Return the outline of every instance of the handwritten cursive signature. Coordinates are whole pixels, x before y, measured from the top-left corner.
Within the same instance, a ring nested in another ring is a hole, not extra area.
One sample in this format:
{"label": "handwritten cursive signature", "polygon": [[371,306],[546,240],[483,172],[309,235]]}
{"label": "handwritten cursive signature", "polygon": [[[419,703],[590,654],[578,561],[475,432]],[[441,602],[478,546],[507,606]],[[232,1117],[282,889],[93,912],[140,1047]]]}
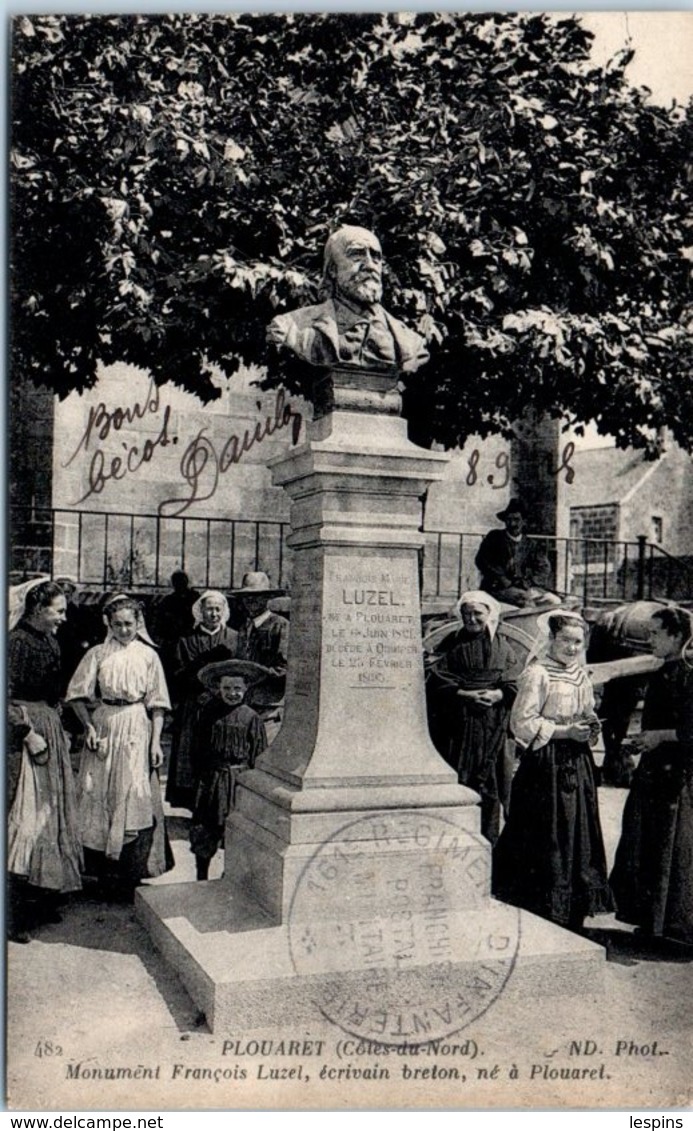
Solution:
{"label": "handwritten cursive signature", "polygon": [[206,427],[200,430],[184,451],[180,465],[180,473],[188,488],[188,494],[164,500],[159,507],[159,514],[168,517],[180,516],[195,503],[211,498],[216,492],[220,478],[231,466],[239,463],[244,454],[278,431],[290,425],[292,430],[292,441],[295,445],[299,438],[302,422],[302,415],[285,401],[284,389],[278,389],[273,415],[268,415],[265,420],[257,422],[253,428],[245,430],[242,436],[231,433],[218,453],[213,441],[207,434]]}
{"label": "handwritten cursive signature", "polygon": [[[95,449],[90,460],[87,476],[87,491],[71,505],[80,505],[93,495],[99,495],[110,480],[122,480],[126,475],[135,473],[145,464],[149,463],[158,448],[177,443],[177,437],[169,435],[171,407],[166,405],[158,435],[153,439],[148,437],[141,446],[123,441],[124,454],[107,457],[100,445]],[[90,406],[85,429],[75,449],[62,467],[69,468],[81,450],[87,454],[93,439],[101,443],[127,425],[131,425],[149,415],[156,415],[160,408],[160,390],[152,379],[142,404],[138,401],[109,410],[102,400],[96,407]]]}
{"label": "handwritten cursive signature", "polygon": [[66,468],[70,466],[81,449],[88,450],[92,439],[96,436],[101,443],[108,438],[112,431],[120,431],[125,424],[131,424],[149,415],[155,415],[159,410],[160,404],[159,387],[151,380],[143,402],[135,401],[131,406],[125,405],[109,410],[102,400],[96,407],[90,406],[86,427],[73,453],[62,466]]}

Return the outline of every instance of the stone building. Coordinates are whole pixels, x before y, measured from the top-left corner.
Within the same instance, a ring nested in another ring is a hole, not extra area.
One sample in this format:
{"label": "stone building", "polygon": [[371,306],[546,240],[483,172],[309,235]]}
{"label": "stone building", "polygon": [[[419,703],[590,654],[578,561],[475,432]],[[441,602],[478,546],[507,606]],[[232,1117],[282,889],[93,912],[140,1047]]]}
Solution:
{"label": "stone building", "polygon": [[605,584],[624,585],[637,569],[638,558],[644,556],[647,589],[651,584],[654,595],[662,595],[665,590],[674,590],[678,596],[690,596],[690,570],[693,565],[693,459],[670,439],[665,439],[664,449],[658,459],[648,459],[643,452],[613,448],[587,449],[575,452],[574,461],[575,481],[563,490],[561,500],[568,519],[570,540],[581,540],[583,561],[575,563],[574,570],[578,583],[587,576],[587,593],[599,597]]}

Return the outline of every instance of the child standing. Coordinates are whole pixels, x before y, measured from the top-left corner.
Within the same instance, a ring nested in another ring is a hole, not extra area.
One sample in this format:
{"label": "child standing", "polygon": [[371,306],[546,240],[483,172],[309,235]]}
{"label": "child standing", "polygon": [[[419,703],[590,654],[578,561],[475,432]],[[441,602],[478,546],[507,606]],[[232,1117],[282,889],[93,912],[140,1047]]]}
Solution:
{"label": "child standing", "polygon": [[265,727],[257,712],[244,701],[250,689],[270,674],[263,666],[247,661],[228,660],[206,665],[199,673],[199,679],[215,696],[203,709],[199,718],[198,776],[190,834],[191,849],[195,855],[197,880],[207,880],[210,862],[223,841],[226,818],[233,805],[235,784],[239,773],[254,766],[256,758],[267,746]]}

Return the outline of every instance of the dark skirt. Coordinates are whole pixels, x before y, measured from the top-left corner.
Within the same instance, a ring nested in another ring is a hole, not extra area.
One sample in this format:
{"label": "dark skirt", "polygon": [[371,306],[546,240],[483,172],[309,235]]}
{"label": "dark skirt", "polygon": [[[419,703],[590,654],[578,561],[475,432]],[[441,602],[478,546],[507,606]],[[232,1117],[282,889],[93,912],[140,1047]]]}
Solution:
{"label": "dark skirt", "polygon": [[223,842],[226,819],[232,807],[235,784],[238,772],[245,767],[241,765],[225,765],[205,772],[199,780],[194,805],[190,831],[190,846],[196,856],[211,859]]}
{"label": "dark skirt", "polygon": [[173,808],[193,809],[196,793],[198,773],[197,756],[201,710],[211,699],[210,692],[204,692],[201,696],[185,699],[178,707],[173,728],[170,759],[167,778],[166,799]]}
{"label": "dark skirt", "polygon": [[24,702],[32,726],[47,742],[47,752],[39,758],[32,758],[26,751],[22,752],[19,776],[8,820],[7,865],[9,872],[26,880],[35,887],[63,893],[79,890],[82,886],[80,875],[83,860],[74,779],[67,739],[56,710],[44,702]]}
{"label": "dark skirt", "polygon": [[507,741],[507,722],[508,710],[502,703],[486,709],[470,706],[460,710],[456,722],[457,733],[451,744],[451,751],[457,751],[458,780],[481,795],[481,832],[492,844],[496,843],[499,834],[501,809],[507,816],[514,765],[514,748]]}
{"label": "dark skirt", "polygon": [[666,748],[662,746],[652,752],[643,754],[624,808],[622,830],[611,880],[619,920],[638,925],[649,934],[693,941],[693,782],[691,772],[681,765],[681,750],[674,748],[669,759]]}
{"label": "dark skirt", "polygon": [[559,740],[533,751],[524,751],[512,786],[509,816],[494,852],[493,891],[499,898],[563,925],[575,923],[588,916],[613,910],[613,904],[607,880],[606,860],[598,810],[594,760],[589,745],[568,740]]}
{"label": "dark skirt", "polygon": [[458,731],[452,742],[457,751],[459,781],[483,795],[497,800],[501,795],[499,765],[504,758],[507,732],[507,709],[501,705],[484,708],[466,707],[459,712],[457,723]]}

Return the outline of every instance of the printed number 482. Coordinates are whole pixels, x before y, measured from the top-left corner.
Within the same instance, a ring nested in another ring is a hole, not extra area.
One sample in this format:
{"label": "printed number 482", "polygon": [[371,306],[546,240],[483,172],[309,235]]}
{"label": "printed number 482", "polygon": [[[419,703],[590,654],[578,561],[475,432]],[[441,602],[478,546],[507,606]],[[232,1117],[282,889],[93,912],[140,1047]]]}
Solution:
{"label": "printed number 482", "polygon": [[38,1057],[48,1057],[63,1056],[63,1051],[61,1046],[49,1040],[41,1039],[38,1042],[34,1051],[34,1055]]}

